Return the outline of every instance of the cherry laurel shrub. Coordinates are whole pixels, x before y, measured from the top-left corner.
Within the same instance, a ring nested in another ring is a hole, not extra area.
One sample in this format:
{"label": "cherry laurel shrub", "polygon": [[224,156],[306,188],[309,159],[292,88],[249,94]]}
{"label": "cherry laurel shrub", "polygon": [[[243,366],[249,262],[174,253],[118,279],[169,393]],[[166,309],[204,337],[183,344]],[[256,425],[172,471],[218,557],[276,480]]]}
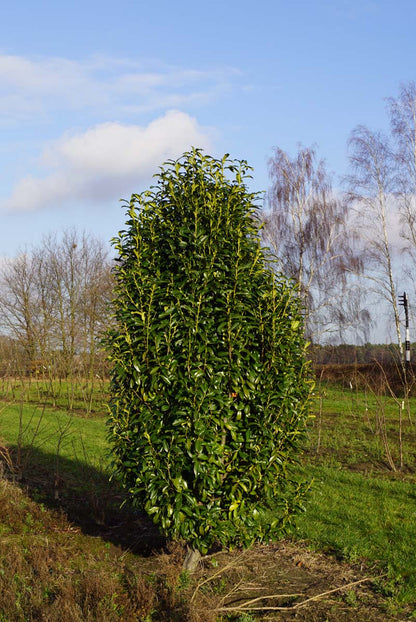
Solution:
{"label": "cherry laurel shrub", "polygon": [[307,484],[297,479],[294,467],[304,434],[310,388],[306,364],[301,311],[292,284],[275,272],[261,249],[255,206],[256,194],[249,193],[245,183],[250,170],[245,161],[216,160],[194,149],[177,161],[168,161],[157,176],[157,183],[144,193],[131,195],[126,226],[112,242],[118,253],[116,261],[115,328],[109,332],[107,342],[112,368],[109,432],[115,469],[135,505],[146,512],[169,538],[186,541],[192,549],[205,553],[213,544],[249,546],[252,542],[277,538],[301,505]]}

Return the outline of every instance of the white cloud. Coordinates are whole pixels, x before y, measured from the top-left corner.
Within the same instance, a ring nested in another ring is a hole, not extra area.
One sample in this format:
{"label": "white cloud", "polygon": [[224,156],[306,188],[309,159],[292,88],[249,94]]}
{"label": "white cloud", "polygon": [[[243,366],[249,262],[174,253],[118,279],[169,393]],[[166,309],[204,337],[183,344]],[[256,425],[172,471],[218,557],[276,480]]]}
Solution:
{"label": "white cloud", "polygon": [[210,149],[210,140],[207,130],[201,127],[194,118],[180,111],[169,111],[146,126],[128,125],[114,122],[101,124],[91,128],[81,134],[71,135],[66,134],[60,139],[44,148],[40,158],[40,165],[47,171],[44,177],[28,176],[20,180],[15,187],[11,197],[6,202],[6,208],[12,211],[33,211],[52,206],[59,206],[73,201],[89,203],[116,200],[120,198],[129,198],[130,194],[139,190],[138,186],[149,180],[165,160],[178,157],[191,146]]}
{"label": "white cloud", "polygon": [[216,99],[238,74],[237,70],[226,67],[200,71],[147,61],[99,56],[80,61],[57,57],[32,59],[24,57],[0,54],[0,122],[12,123],[23,119],[30,122],[42,115],[46,115],[58,110],[89,110],[113,117],[128,113],[163,110],[173,106],[182,107],[186,104],[203,103]]}
{"label": "white cloud", "polygon": [[8,87],[17,91],[28,90],[33,94],[38,93],[50,94],[56,91],[65,91],[67,94],[76,84],[78,85],[83,79],[83,73],[81,65],[73,61],[54,58],[35,61],[23,57],[15,56],[0,55],[0,79],[3,89]]}

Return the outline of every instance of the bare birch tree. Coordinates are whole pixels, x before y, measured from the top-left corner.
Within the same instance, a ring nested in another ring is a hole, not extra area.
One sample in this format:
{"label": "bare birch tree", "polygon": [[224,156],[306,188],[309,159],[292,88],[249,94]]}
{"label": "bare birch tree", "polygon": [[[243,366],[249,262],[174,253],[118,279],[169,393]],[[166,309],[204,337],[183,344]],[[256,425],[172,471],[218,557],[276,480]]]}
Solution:
{"label": "bare birch tree", "polygon": [[[350,303],[354,295],[352,282],[355,274],[361,273],[362,265],[360,254],[354,251],[354,233],[348,225],[348,208],[346,202],[333,192],[330,177],[323,162],[318,160],[314,148],[301,148],[293,159],[281,148],[276,148],[269,164],[272,186],[268,194],[268,209],[265,213],[264,239],[277,257],[279,269],[297,282],[304,307],[308,337],[318,339],[324,332],[339,330],[351,323],[353,309],[355,321],[357,308]],[[368,312],[360,308],[361,322],[368,323]],[[349,297],[344,299],[349,285]]]}
{"label": "bare birch tree", "polygon": [[412,82],[401,86],[398,98],[392,98],[388,99],[392,136],[394,143],[394,157],[396,165],[397,181],[397,196],[401,219],[401,236],[404,242],[404,250],[411,263],[405,269],[406,276],[412,281],[416,293],[416,280],[414,275],[416,262],[416,84]]}
{"label": "bare birch tree", "polygon": [[352,133],[349,142],[351,173],[347,180],[351,199],[354,204],[367,262],[365,276],[370,281],[372,291],[387,302],[393,312],[398,346],[401,360],[403,360],[403,349],[393,261],[394,248],[391,239],[389,218],[394,206],[394,194],[397,184],[394,159],[388,138],[381,133],[372,131],[360,124]]}

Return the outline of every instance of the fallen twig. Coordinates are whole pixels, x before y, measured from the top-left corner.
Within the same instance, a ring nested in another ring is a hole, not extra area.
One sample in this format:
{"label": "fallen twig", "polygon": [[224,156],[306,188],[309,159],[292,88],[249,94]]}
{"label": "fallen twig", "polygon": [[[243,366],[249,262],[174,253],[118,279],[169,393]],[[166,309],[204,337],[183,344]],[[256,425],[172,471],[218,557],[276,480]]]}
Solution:
{"label": "fallen twig", "polygon": [[221,600],[221,605],[229,598],[238,591],[238,590],[243,583],[243,580],[241,580],[224,596]]}
{"label": "fallen twig", "polygon": [[236,565],[239,560],[245,556],[247,552],[245,551],[240,554],[237,558],[230,563],[223,567],[219,569],[212,575],[200,582],[199,582],[194,591],[190,600],[191,604],[193,602],[200,588],[207,583],[211,581],[224,572],[230,568]]}
{"label": "fallen twig", "polygon": [[338,587],[324,592],[309,598],[290,606],[279,606],[253,607],[249,606],[259,601],[267,599],[289,598],[298,596],[301,594],[276,594],[265,596],[257,597],[237,606],[232,606],[220,607],[216,609],[217,612],[244,611],[288,611],[297,609],[302,607],[313,601],[316,601],[329,595],[355,586],[375,579],[371,577],[366,577],[366,578]]}

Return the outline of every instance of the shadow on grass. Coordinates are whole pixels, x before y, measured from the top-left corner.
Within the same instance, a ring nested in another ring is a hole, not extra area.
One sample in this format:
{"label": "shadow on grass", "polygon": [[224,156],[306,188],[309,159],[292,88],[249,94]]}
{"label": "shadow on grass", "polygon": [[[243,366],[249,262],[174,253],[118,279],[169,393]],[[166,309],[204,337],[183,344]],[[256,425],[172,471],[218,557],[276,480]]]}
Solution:
{"label": "shadow on grass", "polygon": [[146,556],[156,552],[161,552],[166,546],[166,541],[145,513],[140,512],[129,504],[123,491],[116,481],[110,481],[110,473],[79,460],[62,457],[57,461],[56,455],[32,446],[19,449],[15,446],[8,446],[14,464],[20,464],[20,468],[15,470],[14,479],[33,500],[51,509],[64,512],[73,525],[80,528],[84,534],[96,537],[139,555]]}

